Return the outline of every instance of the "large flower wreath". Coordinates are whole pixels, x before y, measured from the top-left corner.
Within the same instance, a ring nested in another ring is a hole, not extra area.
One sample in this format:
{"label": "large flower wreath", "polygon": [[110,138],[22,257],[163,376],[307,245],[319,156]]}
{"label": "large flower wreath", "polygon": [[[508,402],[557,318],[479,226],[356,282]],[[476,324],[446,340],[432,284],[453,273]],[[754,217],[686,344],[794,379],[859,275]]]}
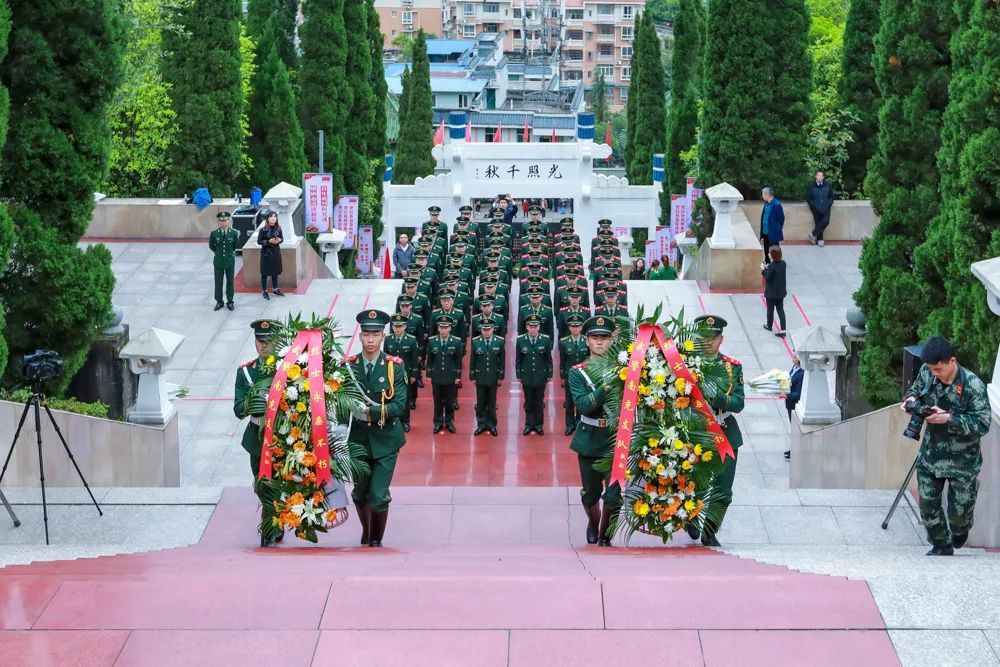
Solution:
{"label": "large flower wreath", "polygon": [[686,322],[683,313],[660,323],[662,305],[647,319],[641,306],[636,320],[618,318],[618,333],[606,355],[588,362],[587,371],[593,381],[608,386],[610,395],[604,407],[610,423],[617,425],[613,454],[598,465],[612,472],[612,479],[623,480],[625,506],[613,529],[628,538],[637,531],[661,537],[665,543],[692,524],[702,529],[707,521],[717,521],[720,508],[714,501],[713,483],[722,466],[723,457],[733,453],[706,401],[729,387],[729,378],[723,362],[705,355],[704,341],[713,335],[704,327]]}
{"label": "large flower wreath", "polygon": [[264,414],[261,466],[256,488],[262,500],[272,511],[264,511],[260,531],[263,537],[273,539],[282,530],[292,530],[297,537],[316,543],[318,534],[347,520],[346,499],[337,506],[331,506],[331,494],[336,492],[343,497],[343,482],[368,472],[360,446],[348,442],[350,418],[364,403],[365,398],[347,367],[342,347],[339,343],[336,324],[329,318],[314,317],[307,321],[298,316],[290,316],[286,322],[272,325],[272,355],[265,360],[263,376],[255,383],[247,404],[249,414]]}

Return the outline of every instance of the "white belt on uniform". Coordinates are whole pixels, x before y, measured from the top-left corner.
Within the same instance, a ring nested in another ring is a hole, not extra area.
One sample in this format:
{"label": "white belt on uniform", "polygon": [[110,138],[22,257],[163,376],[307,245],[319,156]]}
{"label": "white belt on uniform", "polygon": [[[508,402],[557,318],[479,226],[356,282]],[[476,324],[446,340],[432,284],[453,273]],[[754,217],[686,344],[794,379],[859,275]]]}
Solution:
{"label": "white belt on uniform", "polygon": [[249,420],[250,423],[259,426],[260,422],[259,417],[253,416],[251,416]]}
{"label": "white belt on uniform", "polygon": [[607,428],[607,420],[602,418],[601,419],[597,419],[581,415],[579,420],[583,423],[599,428]]}
{"label": "white belt on uniform", "polygon": [[717,421],[720,423],[724,422],[727,418],[734,415],[734,413],[727,411],[728,412],[718,413],[716,416]]}

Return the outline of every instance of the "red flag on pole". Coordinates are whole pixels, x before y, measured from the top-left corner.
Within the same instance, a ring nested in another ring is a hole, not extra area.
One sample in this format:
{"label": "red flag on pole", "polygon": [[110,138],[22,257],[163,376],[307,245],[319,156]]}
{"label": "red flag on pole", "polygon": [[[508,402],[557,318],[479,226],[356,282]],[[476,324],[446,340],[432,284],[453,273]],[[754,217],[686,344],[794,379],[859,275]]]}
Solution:
{"label": "red flag on pole", "polygon": [[[609,119],[606,123],[605,142],[610,148],[612,144],[611,122]],[[610,153],[606,159],[606,163],[609,164],[612,158],[612,153]]]}
{"label": "red flag on pole", "polygon": [[502,141],[501,130],[501,126],[502,125],[498,124],[494,135],[493,142],[495,143],[499,143]]}
{"label": "red flag on pole", "polygon": [[553,122],[551,140],[552,142],[556,142],[556,126],[554,120]]}
{"label": "red flag on pole", "polygon": [[441,123],[435,134],[433,139],[434,145],[439,145],[444,144],[445,140],[444,138],[445,134],[445,122],[443,118]]}
{"label": "red flag on pole", "polygon": [[529,122],[526,116],[524,127],[523,136],[523,142],[530,142],[530,135]]}
{"label": "red flag on pole", "polygon": [[387,243],[385,246],[385,256],[383,264],[383,278],[388,279],[392,278],[391,256],[389,246]]}
{"label": "red flag on pole", "polygon": [[465,137],[465,142],[468,143],[472,141],[471,124],[471,120],[467,122]]}

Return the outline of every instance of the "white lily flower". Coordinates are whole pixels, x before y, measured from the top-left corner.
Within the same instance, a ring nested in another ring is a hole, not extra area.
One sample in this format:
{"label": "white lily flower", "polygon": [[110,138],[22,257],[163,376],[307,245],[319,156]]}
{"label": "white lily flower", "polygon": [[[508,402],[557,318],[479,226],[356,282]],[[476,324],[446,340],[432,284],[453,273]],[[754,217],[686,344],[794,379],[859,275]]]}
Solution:
{"label": "white lily flower", "polygon": [[619,364],[624,364],[628,363],[629,357],[627,351],[623,350],[618,353],[617,360]]}
{"label": "white lily flower", "polygon": [[288,385],[286,388],[286,393],[289,401],[295,401],[298,399],[299,395],[298,389],[293,385]]}
{"label": "white lily flower", "polygon": [[647,460],[651,466],[655,466],[659,464],[661,460],[659,456],[654,455],[652,456],[647,457]]}
{"label": "white lily flower", "polygon": [[302,352],[297,359],[297,363],[301,365],[307,363],[309,359],[309,356],[307,352]]}
{"label": "white lily flower", "polygon": [[287,355],[290,349],[290,346],[286,345],[279,349],[277,353],[278,357],[282,359]]}

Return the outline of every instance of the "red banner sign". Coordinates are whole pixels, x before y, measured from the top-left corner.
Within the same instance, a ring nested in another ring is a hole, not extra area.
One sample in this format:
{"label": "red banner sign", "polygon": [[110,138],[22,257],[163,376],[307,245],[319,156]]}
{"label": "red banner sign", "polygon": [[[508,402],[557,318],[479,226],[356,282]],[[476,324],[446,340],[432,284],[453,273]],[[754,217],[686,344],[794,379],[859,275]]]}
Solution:
{"label": "red banner sign", "polygon": [[666,338],[661,328],[650,324],[642,324],[639,328],[632,352],[628,362],[619,424],[614,447],[610,483],[618,482],[624,486],[635,415],[639,398],[638,394],[643,362],[648,348],[651,341],[660,350],[675,375],[691,385],[691,405],[705,416],[708,423],[708,429],[723,461],[728,457],[734,457],[734,452],[696,382],[681,358],[678,350],[672,339]]}

